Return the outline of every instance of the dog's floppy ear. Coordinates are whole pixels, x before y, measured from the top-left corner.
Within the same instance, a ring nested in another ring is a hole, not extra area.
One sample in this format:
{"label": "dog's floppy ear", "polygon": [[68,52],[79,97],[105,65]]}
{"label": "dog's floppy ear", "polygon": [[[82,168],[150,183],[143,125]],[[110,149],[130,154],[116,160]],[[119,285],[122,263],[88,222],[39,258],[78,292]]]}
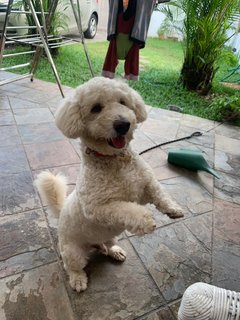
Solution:
{"label": "dog's floppy ear", "polygon": [[147,118],[147,113],[144,101],[143,100],[139,93],[133,89],[129,87],[128,86],[129,92],[130,90],[129,95],[131,98],[132,102],[130,107],[134,112],[136,116],[137,122],[140,123],[146,120]]}
{"label": "dog's floppy ear", "polygon": [[55,122],[57,126],[62,132],[66,137],[75,139],[76,138],[80,137],[80,134],[83,129],[83,124],[81,118],[81,108],[79,102],[76,98],[76,95],[65,99],[57,110],[55,114]]}

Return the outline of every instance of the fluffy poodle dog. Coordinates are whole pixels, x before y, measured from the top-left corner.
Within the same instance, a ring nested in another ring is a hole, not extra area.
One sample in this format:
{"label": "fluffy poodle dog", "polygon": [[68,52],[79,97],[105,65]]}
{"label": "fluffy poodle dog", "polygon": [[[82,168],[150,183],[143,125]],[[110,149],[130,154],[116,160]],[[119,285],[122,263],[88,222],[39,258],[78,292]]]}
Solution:
{"label": "fluffy poodle dog", "polygon": [[67,186],[65,177],[61,175],[54,175],[46,171],[39,174],[36,180],[36,185],[40,194],[48,204],[52,212],[59,216],[58,234],[59,238],[59,247],[65,269],[68,273],[71,287],[78,292],[87,289],[87,276],[84,270],[88,260],[89,253],[92,248],[98,248],[102,253],[120,261],[124,261],[126,257],[125,251],[116,244],[115,237],[125,230],[135,234],[140,235],[153,232],[156,226],[151,211],[143,205],[151,202],[158,209],[172,218],[178,218],[183,216],[182,210],[163,190],[155,178],[151,169],[138,154],[132,151],[130,144],[137,124],[142,122],[147,118],[144,102],[138,93],[129,87],[126,83],[101,77],[96,77],[77,88],[72,96],[65,99],[55,114],[57,127],[69,138],[80,138],[82,159],[80,173],[77,179],[75,190],[67,197]]}

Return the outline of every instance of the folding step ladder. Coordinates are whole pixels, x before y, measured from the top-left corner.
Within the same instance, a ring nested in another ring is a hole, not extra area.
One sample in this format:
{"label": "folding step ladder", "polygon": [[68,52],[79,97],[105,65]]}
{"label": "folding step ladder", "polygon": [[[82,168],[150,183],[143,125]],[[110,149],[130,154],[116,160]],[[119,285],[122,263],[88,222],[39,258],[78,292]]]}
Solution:
{"label": "folding step ladder", "polygon": [[[53,0],[48,12],[43,12],[43,7],[42,0],[38,0],[40,5],[41,11],[37,13],[31,0],[23,0],[29,9],[28,11],[24,10],[13,10],[13,0],[9,0],[5,18],[4,25],[0,42],[0,66],[4,58],[22,55],[33,55],[32,61],[22,64],[0,68],[0,71],[7,71],[30,66],[30,72],[28,73],[0,81],[0,86],[9,83],[29,77],[32,81],[43,51],[44,51],[50,64],[60,91],[62,96],[64,96],[59,76],[51,54],[51,49],[79,43],[83,45],[88,65],[92,76],[94,76],[93,70],[86,46],[82,29],[79,0],[74,5],[73,0],[70,0],[71,7],[73,11],[80,37],[80,40],[70,38],[63,36],[50,35],[48,34],[54,14],[58,4],[58,0]],[[36,26],[8,26],[10,14],[19,14],[32,15],[35,25]],[[5,45],[15,43],[29,46],[35,49],[28,50],[21,52],[4,54]],[[7,33],[13,29],[36,29],[38,33],[23,35],[12,35]],[[40,24],[39,15],[41,18],[42,25]]]}

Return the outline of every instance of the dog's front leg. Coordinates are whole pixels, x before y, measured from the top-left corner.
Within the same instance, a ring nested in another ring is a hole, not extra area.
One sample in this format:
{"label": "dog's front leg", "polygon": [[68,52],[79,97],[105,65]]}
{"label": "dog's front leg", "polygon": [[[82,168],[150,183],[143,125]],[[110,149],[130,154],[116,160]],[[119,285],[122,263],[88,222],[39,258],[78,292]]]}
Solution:
{"label": "dog's front leg", "polygon": [[183,211],[181,207],[173,201],[166,191],[164,191],[157,180],[153,177],[148,183],[145,189],[146,194],[145,195],[149,203],[153,203],[159,211],[160,211],[166,214],[171,218],[178,218],[183,217]]}
{"label": "dog's front leg", "polygon": [[107,204],[101,205],[94,205],[94,209],[90,210],[91,214],[85,214],[88,218],[103,226],[114,227],[125,229],[132,233],[140,235],[153,232],[156,226],[156,224],[152,216],[152,212],[145,207],[133,202],[118,201],[114,201]]}

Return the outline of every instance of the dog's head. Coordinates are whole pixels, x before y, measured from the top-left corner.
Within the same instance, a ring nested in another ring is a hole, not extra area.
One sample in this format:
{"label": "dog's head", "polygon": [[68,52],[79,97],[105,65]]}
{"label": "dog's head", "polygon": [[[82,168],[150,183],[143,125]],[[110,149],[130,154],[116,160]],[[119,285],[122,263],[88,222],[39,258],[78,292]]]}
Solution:
{"label": "dog's head", "polygon": [[65,99],[55,114],[56,122],[57,127],[69,138],[76,138],[80,137],[88,147],[104,154],[115,154],[125,148],[133,137],[133,132],[137,124],[145,120],[147,115],[145,108],[144,102],[140,95],[125,83],[117,80],[111,80],[107,78],[100,77],[96,77],[77,88],[72,96]]}

